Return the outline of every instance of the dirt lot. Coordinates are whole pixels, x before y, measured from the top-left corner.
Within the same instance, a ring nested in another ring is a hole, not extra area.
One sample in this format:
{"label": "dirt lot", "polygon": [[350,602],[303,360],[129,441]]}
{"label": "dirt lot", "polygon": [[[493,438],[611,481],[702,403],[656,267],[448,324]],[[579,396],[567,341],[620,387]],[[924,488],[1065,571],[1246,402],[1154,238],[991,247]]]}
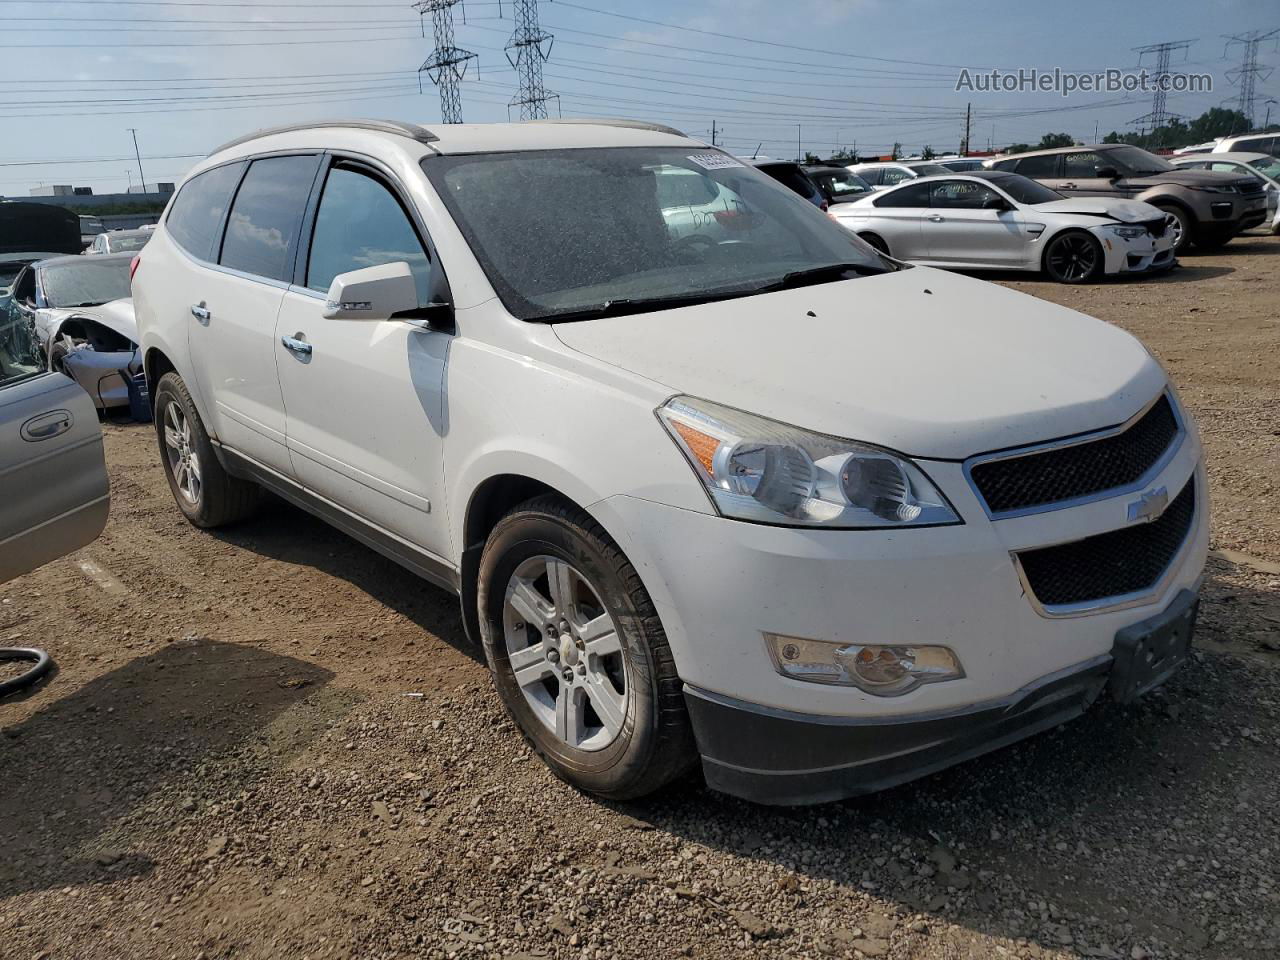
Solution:
{"label": "dirt lot", "polygon": [[1234,552],[1211,560],[1196,659],[1168,688],[1134,709],[1100,708],[1068,727],[929,779],[857,802],[798,810],[763,809],[717,796],[691,780],[655,800],[623,809],[585,798],[553,778],[519,743],[463,635],[454,601],[295,509],[273,503],[256,522],[212,535],[188,527],[170,501],[148,427],[110,425],[106,435],[115,504],[107,534],[89,549],[0,589],[0,640],[48,647],[62,672],[23,701],[0,704],[0,956],[20,960],[74,958],[709,957],[1086,958],[1270,958],[1280,951],[1280,242],[1257,235],[1162,278],[1071,289],[1033,281],[1010,285],[1121,324],[1144,338],[1169,368],[1206,439],[1215,513],[1214,548]]}

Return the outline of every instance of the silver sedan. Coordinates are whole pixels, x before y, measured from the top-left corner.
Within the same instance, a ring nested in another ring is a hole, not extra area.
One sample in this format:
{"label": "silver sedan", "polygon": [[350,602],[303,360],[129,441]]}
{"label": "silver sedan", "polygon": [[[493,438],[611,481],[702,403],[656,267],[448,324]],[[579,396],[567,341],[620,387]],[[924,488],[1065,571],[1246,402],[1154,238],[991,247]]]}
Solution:
{"label": "silver sedan", "polygon": [[1066,198],[1033,180],[1011,173],[982,171],[970,173],[918,178],[858,200],[833,207],[828,214],[876,248],[896,258],[940,267],[1042,271],[1061,283],[1083,283],[1108,275],[1165,269],[1174,266],[1173,236],[1163,210],[1139,201],[1098,198]]}

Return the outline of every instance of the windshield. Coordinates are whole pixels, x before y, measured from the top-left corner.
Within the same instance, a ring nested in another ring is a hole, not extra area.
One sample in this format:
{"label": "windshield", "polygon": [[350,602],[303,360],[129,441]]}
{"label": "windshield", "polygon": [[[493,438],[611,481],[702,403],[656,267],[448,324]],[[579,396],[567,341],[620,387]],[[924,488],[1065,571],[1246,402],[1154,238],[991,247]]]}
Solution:
{"label": "windshield", "polygon": [[1101,166],[1112,165],[1129,174],[1139,176],[1172,171],[1178,169],[1167,161],[1141,148],[1125,145],[1106,150],[1100,153],[1100,162]]}
{"label": "windshield", "polygon": [[911,170],[919,177],[944,175],[948,176],[956,172],[946,167],[935,163],[913,163],[908,165]]}
{"label": "windshield", "polygon": [[1064,199],[1062,195],[1038,182],[1020,175],[1013,174],[1005,177],[993,178],[989,181],[1007,193],[1017,202],[1031,205],[1051,202]]}
{"label": "windshield", "polygon": [[130,252],[142,249],[151,237],[151,233],[132,233],[109,234],[107,242],[110,252]]}
{"label": "windshield", "polygon": [[894,267],[820,211],[763,174],[724,153],[692,147],[594,148],[428,157],[421,163],[508,311],[520,319],[553,322],[623,305],[651,304],[653,309],[744,295],[774,287],[801,272],[821,281],[842,279],[842,272],[816,273],[845,263],[861,273],[886,272]]}
{"label": "windshield", "polygon": [[1280,180],[1280,159],[1269,157],[1252,160],[1249,162],[1249,166],[1257,170],[1267,177],[1273,180]]}
{"label": "windshield", "polygon": [[809,170],[807,172],[810,179],[816,182],[829,201],[838,202],[855,199],[872,191],[870,185],[858,175],[846,170],[819,171]]}
{"label": "windshield", "polygon": [[130,296],[130,258],[110,259],[85,257],[82,262],[45,267],[42,271],[42,283],[46,299],[50,307],[67,307],[95,305]]}

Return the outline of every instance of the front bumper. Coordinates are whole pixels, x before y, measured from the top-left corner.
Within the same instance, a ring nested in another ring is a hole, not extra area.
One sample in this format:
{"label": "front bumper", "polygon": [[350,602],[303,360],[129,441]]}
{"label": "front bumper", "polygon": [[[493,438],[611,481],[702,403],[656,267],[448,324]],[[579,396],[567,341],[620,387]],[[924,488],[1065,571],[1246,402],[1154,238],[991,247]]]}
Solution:
{"label": "front bumper", "polygon": [[1159,238],[1148,235],[1136,238],[1123,238],[1101,227],[1093,231],[1103,245],[1104,257],[1104,273],[1108,275],[1142,273],[1170,268],[1175,264],[1172,232],[1168,230]]}
{"label": "front bumper", "polygon": [[[710,788],[759,803],[791,805],[826,802],[887,789],[1008,745],[1080,716],[1108,688],[1116,701],[1129,702],[1148,688],[1133,682],[1131,668],[1121,663],[1133,648],[1122,629],[1112,652],[1034,681],[1011,696],[957,710],[899,718],[856,720],[806,715],[757,707],[686,686],[685,697],[699,747],[705,778]],[[1188,643],[1197,603],[1195,593],[1183,589],[1159,619],[1175,619],[1186,626],[1181,638]],[[1152,677],[1153,683],[1165,680],[1173,667]]]}

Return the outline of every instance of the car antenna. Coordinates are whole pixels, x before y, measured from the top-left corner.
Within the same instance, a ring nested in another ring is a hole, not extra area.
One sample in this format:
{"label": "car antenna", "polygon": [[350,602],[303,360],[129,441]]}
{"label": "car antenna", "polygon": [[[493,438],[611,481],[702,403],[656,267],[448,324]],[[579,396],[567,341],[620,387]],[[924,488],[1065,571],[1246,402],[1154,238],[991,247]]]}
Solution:
{"label": "car antenna", "polygon": [[756,151],[754,151],[751,159],[755,159],[758,157],[759,151],[762,148],[763,144],[762,142],[757,145]]}

